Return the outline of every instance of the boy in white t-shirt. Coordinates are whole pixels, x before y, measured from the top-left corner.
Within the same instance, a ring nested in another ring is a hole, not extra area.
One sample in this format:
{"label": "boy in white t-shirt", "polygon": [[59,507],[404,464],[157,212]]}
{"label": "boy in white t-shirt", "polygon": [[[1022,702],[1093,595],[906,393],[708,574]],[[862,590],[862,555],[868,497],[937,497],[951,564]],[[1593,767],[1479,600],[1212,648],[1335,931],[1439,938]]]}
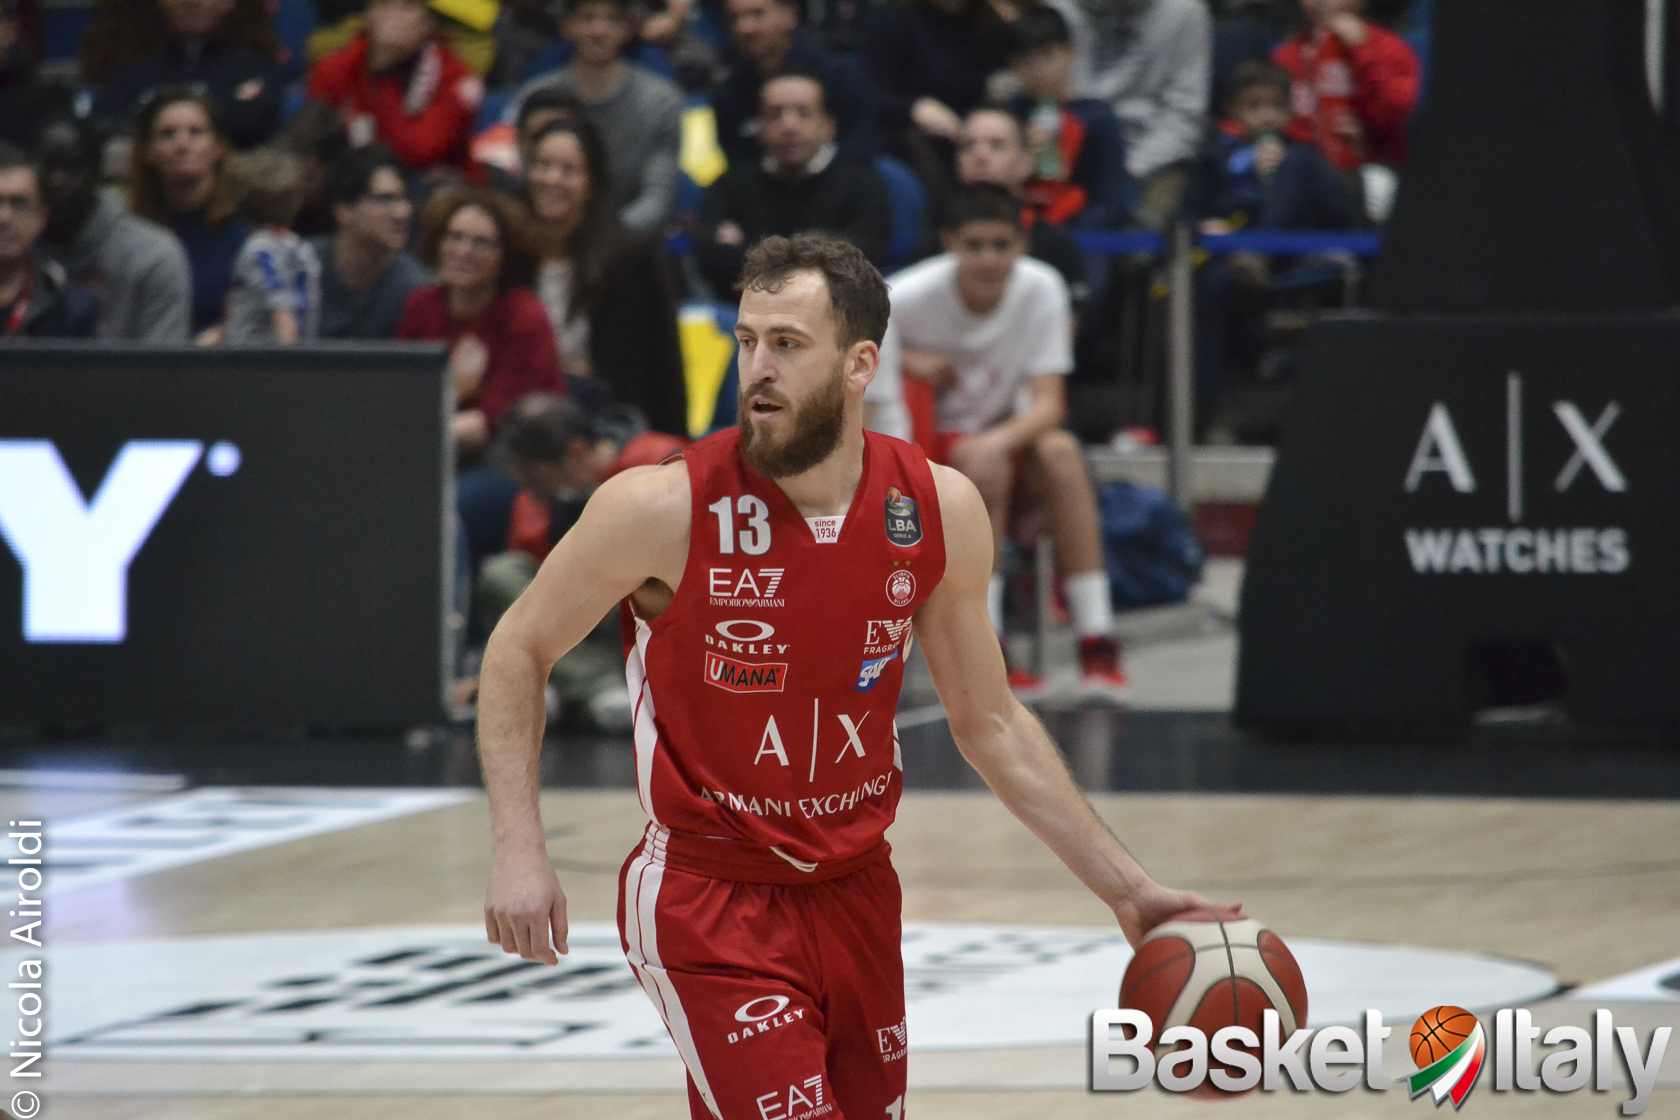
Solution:
{"label": "boy in white t-shirt", "polygon": [[[1061,427],[1066,411],[1064,376],[1072,370],[1071,305],[1066,284],[1052,267],[1024,255],[1027,245],[1019,201],[1002,186],[982,185],[961,188],[951,199],[942,236],[945,252],[889,278],[892,309],[879,372],[870,394],[882,416],[909,379],[932,387],[936,399],[930,457],[960,470],[976,484],[986,503],[1000,548],[1014,515],[1041,508],[1046,514],[1063,575],[1063,586],[1080,642],[1083,693],[1118,699],[1127,687],[1120,665],[1094,495],[1078,440]],[[1020,695],[1043,693],[1046,683],[1017,666],[1010,666],[1011,683]],[[1003,576],[993,573],[989,599],[994,625],[1002,632]]]}

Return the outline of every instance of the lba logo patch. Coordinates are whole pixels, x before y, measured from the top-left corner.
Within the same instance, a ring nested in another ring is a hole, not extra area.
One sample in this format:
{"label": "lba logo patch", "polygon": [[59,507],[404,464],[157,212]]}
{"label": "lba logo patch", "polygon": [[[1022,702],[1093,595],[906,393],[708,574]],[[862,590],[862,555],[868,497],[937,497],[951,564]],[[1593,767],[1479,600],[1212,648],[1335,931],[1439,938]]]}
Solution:
{"label": "lba logo patch", "polygon": [[782,692],[788,663],[750,663],[737,660],[706,650],[705,659],[705,680],[716,686],[736,693]]}
{"label": "lba logo patch", "polygon": [[911,572],[901,569],[895,571],[890,575],[886,585],[886,594],[889,601],[896,607],[906,607],[915,597],[915,580]]}
{"label": "lba logo patch", "polygon": [[886,534],[890,542],[901,547],[913,546],[922,540],[922,531],[918,507],[915,500],[901,493],[895,486],[887,491],[885,499],[885,518]]}
{"label": "lba logo patch", "polygon": [[858,691],[869,691],[884,673],[887,665],[897,657],[897,651],[887,656],[862,662],[856,687]]}

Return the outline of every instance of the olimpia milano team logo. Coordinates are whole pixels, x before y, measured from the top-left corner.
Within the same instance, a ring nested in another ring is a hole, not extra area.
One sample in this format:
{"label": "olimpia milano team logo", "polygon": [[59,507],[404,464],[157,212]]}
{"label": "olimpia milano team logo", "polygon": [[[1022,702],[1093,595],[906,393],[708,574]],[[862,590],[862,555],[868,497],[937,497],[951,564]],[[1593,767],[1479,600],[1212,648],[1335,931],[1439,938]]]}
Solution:
{"label": "olimpia milano team logo", "polygon": [[1412,1057],[1419,1069],[1407,1079],[1411,1100],[1429,1091],[1437,1107],[1450,1096],[1456,1110],[1473,1089],[1484,1063],[1486,1048],[1482,1027],[1475,1016],[1463,1008],[1448,1005],[1433,1008],[1423,1014],[1413,1026],[1409,1040]]}

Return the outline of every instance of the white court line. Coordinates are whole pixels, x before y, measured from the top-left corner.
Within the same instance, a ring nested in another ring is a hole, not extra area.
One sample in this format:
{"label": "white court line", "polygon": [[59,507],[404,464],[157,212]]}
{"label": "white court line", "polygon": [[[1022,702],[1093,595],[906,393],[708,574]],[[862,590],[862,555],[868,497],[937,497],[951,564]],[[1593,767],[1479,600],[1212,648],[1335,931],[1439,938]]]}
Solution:
{"label": "white court line", "polygon": [[1680,957],[1577,988],[1568,993],[1567,999],[1598,1002],[1618,1001],[1641,1002],[1680,1002],[1680,988],[1662,986],[1663,980],[1680,985]]}
{"label": "white court line", "polygon": [[[49,820],[45,827],[44,890],[49,896],[193,863],[461,803],[479,796],[476,790],[440,789],[360,789],[293,787],[209,787],[62,820]],[[15,873],[3,881],[16,882]]]}

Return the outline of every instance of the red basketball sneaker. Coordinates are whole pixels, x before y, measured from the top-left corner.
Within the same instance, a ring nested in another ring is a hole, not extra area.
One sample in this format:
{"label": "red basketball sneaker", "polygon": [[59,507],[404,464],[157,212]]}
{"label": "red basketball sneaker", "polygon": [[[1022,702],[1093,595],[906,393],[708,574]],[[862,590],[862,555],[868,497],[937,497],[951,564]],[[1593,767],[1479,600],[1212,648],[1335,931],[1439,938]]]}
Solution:
{"label": "red basketball sneaker", "polygon": [[1106,636],[1090,636],[1080,639],[1080,659],[1081,669],[1080,694],[1087,698],[1123,702],[1129,694],[1129,683],[1121,666],[1120,647],[1114,638]]}

